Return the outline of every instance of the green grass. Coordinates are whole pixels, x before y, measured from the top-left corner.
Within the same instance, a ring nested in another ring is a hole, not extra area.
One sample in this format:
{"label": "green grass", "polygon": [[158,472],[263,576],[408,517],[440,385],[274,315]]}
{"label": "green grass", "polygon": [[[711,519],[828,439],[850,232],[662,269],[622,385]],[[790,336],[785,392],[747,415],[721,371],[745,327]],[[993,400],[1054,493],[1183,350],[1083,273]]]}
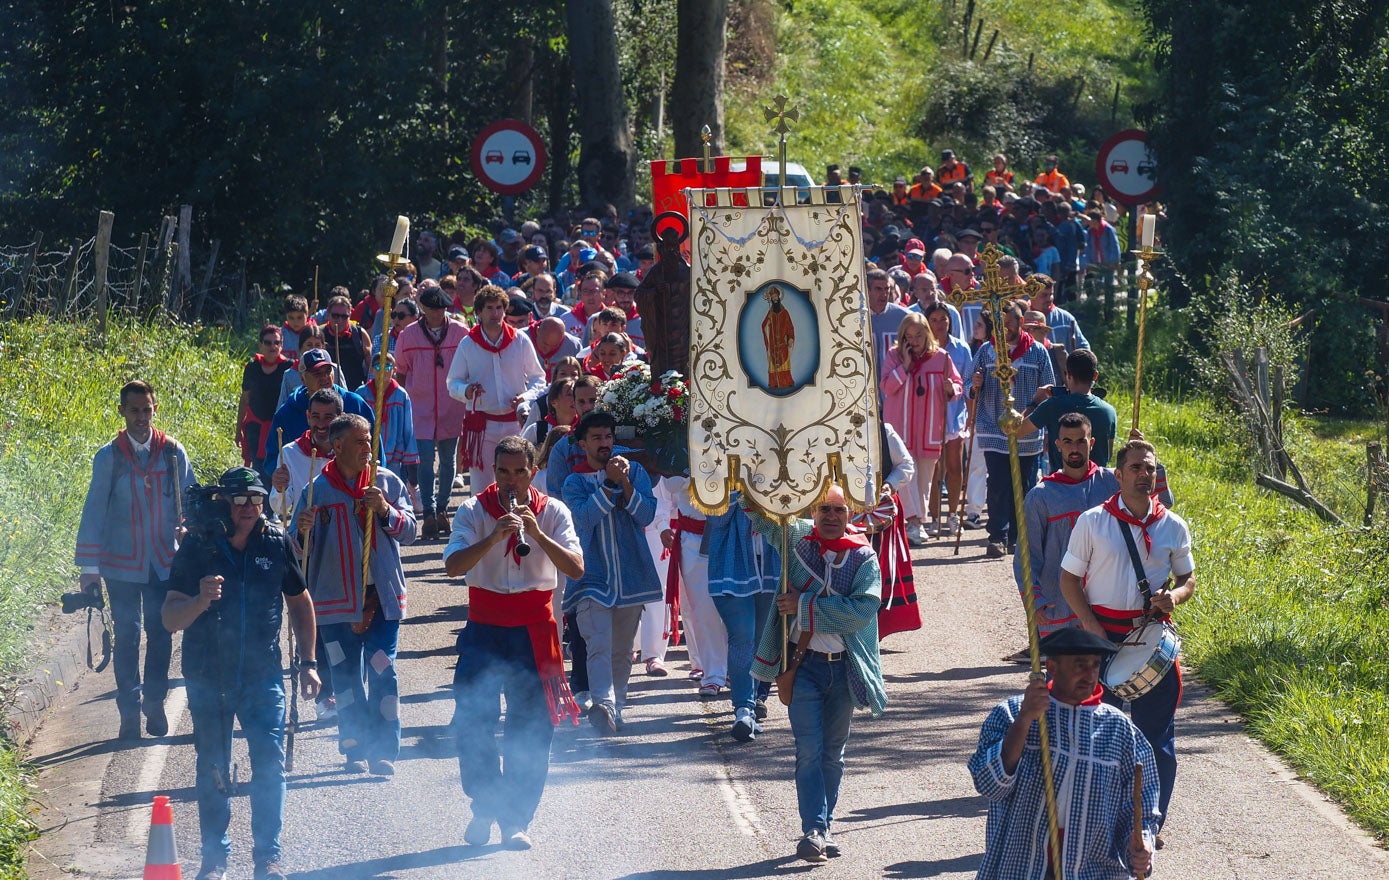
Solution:
{"label": "green grass", "polygon": [[[1353,818],[1382,839],[1389,834],[1389,527],[1382,514],[1375,529],[1330,528],[1291,501],[1255,487],[1245,457],[1212,404],[1198,399],[1178,405],[1145,399],[1143,425],[1168,469],[1179,513],[1191,523],[1197,562],[1197,594],[1179,613],[1186,657],[1203,679],[1247,721],[1250,732],[1285,758],[1299,773],[1340,802]],[[1294,456],[1315,486],[1329,471],[1348,481],[1358,466],[1361,497],[1347,496],[1337,508],[1358,526],[1363,498],[1364,440],[1378,432],[1371,423],[1332,423],[1292,418],[1287,433]],[[1122,414],[1130,405],[1110,396]]]}
{"label": "green grass", "polygon": [[[28,653],[31,627],[42,608],[75,583],[74,542],[94,452],[124,426],[116,410],[120,385],[139,377],[155,385],[160,406],[155,423],[187,446],[200,481],[208,481],[239,459],[232,442],[235,405],[239,391],[240,363],[225,332],[167,326],[112,325],[105,347],[99,346],[91,327],[37,320],[0,324],[0,387],[8,391],[0,401],[0,704],[5,700]],[[33,826],[24,823],[28,777],[9,743],[0,738],[0,877],[22,877],[24,845]]]}

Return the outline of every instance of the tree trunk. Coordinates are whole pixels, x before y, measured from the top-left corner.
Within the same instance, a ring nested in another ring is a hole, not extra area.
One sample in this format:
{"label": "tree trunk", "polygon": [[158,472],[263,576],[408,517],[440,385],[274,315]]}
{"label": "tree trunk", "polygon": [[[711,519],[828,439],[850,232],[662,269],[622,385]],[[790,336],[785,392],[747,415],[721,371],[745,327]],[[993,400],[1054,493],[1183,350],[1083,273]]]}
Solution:
{"label": "tree trunk", "polygon": [[676,67],[671,99],[675,157],[682,158],[703,156],[701,129],[707,123],[712,133],[710,145],[712,156],[723,153],[726,31],[728,0],[679,0],[677,10],[678,29]]}
{"label": "tree trunk", "polygon": [[569,183],[571,147],[571,97],[572,67],[568,55],[557,55],[549,59],[547,80],[558,85],[545,90],[547,97],[545,101],[550,134],[549,161],[549,211],[552,215],[569,203],[566,196]]}
{"label": "tree trunk", "polygon": [[512,117],[522,121],[529,125],[533,123],[535,48],[530,38],[519,38],[510,45],[507,63],[506,82],[513,91],[509,109]]}
{"label": "tree trunk", "polygon": [[621,212],[634,202],[634,150],[618,63],[618,48],[611,0],[566,0],[570,55],[574,76],[581,148],[578,169],[581,204],[596,214],[608,203],[616,205]]}

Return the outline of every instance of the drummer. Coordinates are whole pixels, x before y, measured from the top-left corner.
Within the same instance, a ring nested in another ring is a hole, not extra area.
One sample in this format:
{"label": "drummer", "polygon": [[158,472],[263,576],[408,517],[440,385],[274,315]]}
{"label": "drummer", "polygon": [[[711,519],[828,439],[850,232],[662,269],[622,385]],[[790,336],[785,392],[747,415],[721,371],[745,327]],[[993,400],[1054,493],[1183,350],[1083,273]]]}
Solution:
{"label": "drummer", "polygon": [[[1150,616],[1166,623],[1175,606],[1187,601],[1195,590],[1194,565],[1189,527],[1182,518],[1166,509],[1152,493],[1157,474],[1155,448],[1147,441],[1131,440],[1118,450],[1115,473],[1120,490],[1101,505],[1086,511],[1077,520],[1061,565],[1061,590],[1080,624],[1089,632],[1120,643]],[[1130,703],[1133,722],[1147,738],[1155,754],[1160,790],[1160,824],[1166,820],[1176,773],[1174,716],[1181,694],[1180,665],[1174,662],[1172,668],[1153,688]],[[1120,703],[1112,694],[1106,693],[1106,702]],[[1141,582],[1136,572],[1141,568],[1145,577]]]}

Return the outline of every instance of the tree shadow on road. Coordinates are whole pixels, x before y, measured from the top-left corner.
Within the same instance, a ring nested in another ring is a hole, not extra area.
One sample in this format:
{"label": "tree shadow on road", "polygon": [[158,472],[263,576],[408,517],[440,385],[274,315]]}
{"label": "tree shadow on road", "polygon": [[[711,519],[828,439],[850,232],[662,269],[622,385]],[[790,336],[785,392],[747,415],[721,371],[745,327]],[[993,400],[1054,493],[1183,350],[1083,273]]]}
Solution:
{"label": "tree shadow on road", "polygon": [[502,850],[498,844],[482,847],[459,845],[442,847],[415,853],[405,853],[353,863],[297,872],[293,875],[300,880],[370,880],[395,876],[401,872],[416,869],[436,867],[469,861]]}
{"label": "tree shadow on road", "polygon": [[752,880],[756,878],[785,876],[804,873],[815,870],[817,866],[803,862],[792,856],[776,857],[741,866],[679,870],[664,869],[625,875],[616,880]]}
{"label": "tree shadow on road", "polygon": [[949,874],[977,871],[982,859],[982,853],[931,861],[914,861],[902,862],[885,866],[883,876],[895,880],[909,878],[929,878]]}

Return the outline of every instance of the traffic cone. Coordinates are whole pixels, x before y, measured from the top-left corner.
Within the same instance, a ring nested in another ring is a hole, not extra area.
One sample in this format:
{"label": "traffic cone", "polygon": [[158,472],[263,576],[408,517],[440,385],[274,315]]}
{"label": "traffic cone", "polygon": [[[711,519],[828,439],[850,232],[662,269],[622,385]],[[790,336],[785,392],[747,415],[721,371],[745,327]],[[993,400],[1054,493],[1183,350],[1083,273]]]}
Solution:
{"label": "traffic cone", "polygon": [[168,796],[154,796],[152,808],[151,826],[149,835],[145,867],[143,876],[144,880],[182,880],[173,827],[173,816]]}

